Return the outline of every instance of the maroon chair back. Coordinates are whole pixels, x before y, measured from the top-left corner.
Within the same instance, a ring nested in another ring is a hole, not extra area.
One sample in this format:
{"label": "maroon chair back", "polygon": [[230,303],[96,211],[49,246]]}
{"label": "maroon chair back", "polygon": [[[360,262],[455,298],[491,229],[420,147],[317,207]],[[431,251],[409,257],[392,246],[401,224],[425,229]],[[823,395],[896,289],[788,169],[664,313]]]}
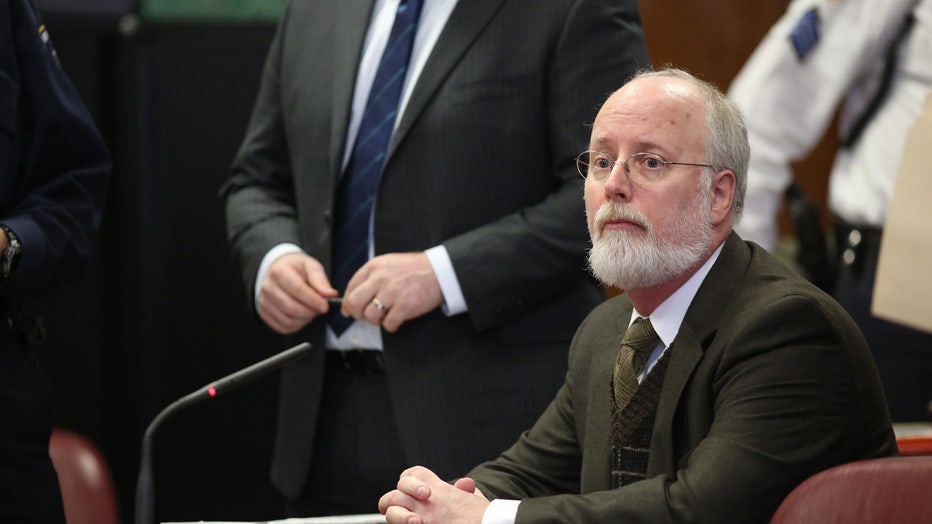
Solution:
{"label": "maroon chair back", "polygon": [[97,447],[85,437],[74,432],[56,427],[51,434],[49,453],[59,478],[67,524],[119,524],[118,503],[110,469],[105,459]]}
{"label": "maroon chair back", "polygon": [[814,475],[795,488],[781,504],[772,519],[770,524],[829,524],[888,523],[909,524],[932,523],[932,456],[910,456],[874,459],[855,462],[834,467]]}

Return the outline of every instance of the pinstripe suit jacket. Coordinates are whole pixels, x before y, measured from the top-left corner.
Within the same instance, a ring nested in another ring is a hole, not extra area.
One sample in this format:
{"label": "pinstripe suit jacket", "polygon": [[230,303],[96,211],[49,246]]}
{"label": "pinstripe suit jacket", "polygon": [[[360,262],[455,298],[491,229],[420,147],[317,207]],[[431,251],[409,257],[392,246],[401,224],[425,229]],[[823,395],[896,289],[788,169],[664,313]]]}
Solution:
{"label": "pinstripe suit jacket", "polygon": [[[587,240],[581,186],[573,159],[588,144],[588,127],[601,101],[648,61],[635,0],[463,0],[457,5],[425,65],[391,143],[377,197],[374,238],[376,253],[420,251],[442,243],[449,253],[469,307],[469,314],[449,318],[437,311],[405,324],[397,334],[383,336],[388,377],[403,444],[411,462],[433,464],[442,475],[462,474],[470,465],[494,456],[535,420],[563,379],[567,345],[579,321],[605,296],[583,270]],[[270,52],[250,126],[226,186],[228,235],[250,290],[261,258],[275,243],[295,242],[328,267],[331,254],[331,211],[340,170],[358,62],[373,0],[304,0],[288,2]],[[322,350],[284,373],[272,480],[287,495],[297,495],[304,485],[316,425],[324,358]],[[323,322],[313,322],[299,337],[322,347]]]}

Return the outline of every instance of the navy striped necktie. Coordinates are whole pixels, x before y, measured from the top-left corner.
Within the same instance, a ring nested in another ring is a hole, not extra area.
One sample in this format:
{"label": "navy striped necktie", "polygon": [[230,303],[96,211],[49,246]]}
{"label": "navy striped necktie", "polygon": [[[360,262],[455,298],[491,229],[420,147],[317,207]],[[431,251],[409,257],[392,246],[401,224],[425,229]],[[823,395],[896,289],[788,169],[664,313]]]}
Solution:
{"label": "navy striped necktie", "polygon": [[[423,0],[400,0],[389,38],[379,64],[363,115],[352,152],[338,188],[333,237],[332,284],[342,296],[351,277],[368,260],[369,244],[369,222],[389,142],[394,128]],[[332,307],[327,321],[339,337],[354,320],[343,317]]]}

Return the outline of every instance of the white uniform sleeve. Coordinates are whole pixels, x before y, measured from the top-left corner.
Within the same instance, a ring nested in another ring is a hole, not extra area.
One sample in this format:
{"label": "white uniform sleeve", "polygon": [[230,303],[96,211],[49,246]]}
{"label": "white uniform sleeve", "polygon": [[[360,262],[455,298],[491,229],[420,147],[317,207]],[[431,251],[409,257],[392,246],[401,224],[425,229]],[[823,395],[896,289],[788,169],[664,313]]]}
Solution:
{"label": "white uniform sleeve", "polygon": [[[745,211],[737,230],[745,238],[756,242],[771,250],[776,243],[776,217],[782,203],[783,194],[792,179],[791,163],[804,158],[821,138],[851,86],[870,76],[880,67],[889,40],[895,32],[910,0],[849,0],[839,1],[817,0],[793,0],[786,12],[770,30],[734,80],[728,92],[744,113],[747,123],[751,152]],[[818,37],[809,51],[800,58],[789,35],[808,11],[818,9]]]}

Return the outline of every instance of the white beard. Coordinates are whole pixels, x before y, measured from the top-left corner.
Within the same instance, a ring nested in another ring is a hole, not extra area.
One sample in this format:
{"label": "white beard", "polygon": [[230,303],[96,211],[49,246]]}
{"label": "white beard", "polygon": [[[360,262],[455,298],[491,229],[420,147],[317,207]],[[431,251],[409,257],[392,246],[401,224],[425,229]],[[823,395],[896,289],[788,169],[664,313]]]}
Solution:
{"label": "white beard", "polygon": [[[590,230],[593,246],[589,252],[589,267],[591,272],[604,283],[622,290],[653,287],[685,272],[696,264],[711,246],[713,233],[709,200],[700,193],[689,207],[678,213],[669,230],[659,234],[643,214],[623,204],[606,203],[597,211],[594,221],[590,220]],[[645,226],[646,236],[621,230],[602,231],[602,224],[609,219],[624,219]]]}

